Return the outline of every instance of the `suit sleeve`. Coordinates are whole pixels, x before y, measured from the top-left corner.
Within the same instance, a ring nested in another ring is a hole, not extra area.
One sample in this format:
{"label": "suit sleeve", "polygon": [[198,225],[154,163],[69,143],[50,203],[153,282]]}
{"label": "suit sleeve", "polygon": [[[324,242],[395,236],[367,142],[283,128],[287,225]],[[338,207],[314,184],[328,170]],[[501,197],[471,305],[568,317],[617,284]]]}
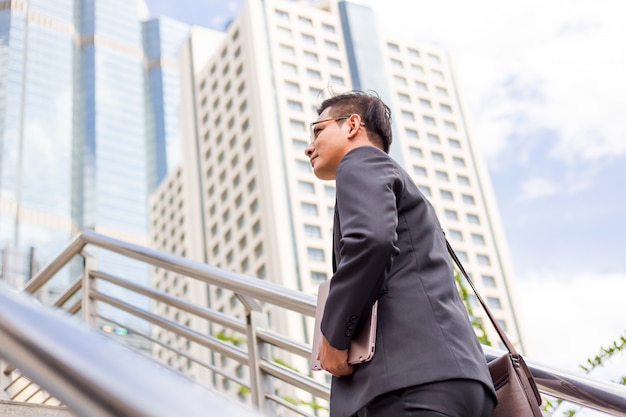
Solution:
{"label": "suit sleeve", "polygon": [[396,199],[397,201],[398,176],[395,168],[387,156],[376,149],[367,149],[357,148],[346,155],[338,167],[336,181],[337,209],[340,220],[341,239],[339,245],[339,261],[333,276],[321,326],[322,332],[332,346],[338,349],[347,349],[356,329],[361,322],[369,313],[383,286],[385,277],[398,250],[395,246],[398,217]]}

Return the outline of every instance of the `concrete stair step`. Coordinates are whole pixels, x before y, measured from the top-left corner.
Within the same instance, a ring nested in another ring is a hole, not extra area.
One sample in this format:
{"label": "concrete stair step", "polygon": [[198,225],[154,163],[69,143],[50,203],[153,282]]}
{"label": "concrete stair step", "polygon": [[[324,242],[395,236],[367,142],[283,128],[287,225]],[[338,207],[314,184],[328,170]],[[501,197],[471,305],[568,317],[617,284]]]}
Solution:
{"label": "concrete stair step", "polygon": [[17,402],[0,400],[0,416],[5,417],[76,417],[66,409],[68,408],[63,407],[43,405],[31,404],[21,402]]}

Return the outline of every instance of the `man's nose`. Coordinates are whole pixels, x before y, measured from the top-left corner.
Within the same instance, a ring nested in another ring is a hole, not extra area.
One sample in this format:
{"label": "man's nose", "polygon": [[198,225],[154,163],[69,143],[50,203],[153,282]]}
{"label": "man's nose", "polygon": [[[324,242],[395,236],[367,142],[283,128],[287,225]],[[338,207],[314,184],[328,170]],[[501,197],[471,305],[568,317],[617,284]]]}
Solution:
{"label": "man's nose", "polygon": [[309,157],[312,155],[314,149],[314,145],[315,144],[311,143],[306,147],[305,151],[304,151],[306,156]]}

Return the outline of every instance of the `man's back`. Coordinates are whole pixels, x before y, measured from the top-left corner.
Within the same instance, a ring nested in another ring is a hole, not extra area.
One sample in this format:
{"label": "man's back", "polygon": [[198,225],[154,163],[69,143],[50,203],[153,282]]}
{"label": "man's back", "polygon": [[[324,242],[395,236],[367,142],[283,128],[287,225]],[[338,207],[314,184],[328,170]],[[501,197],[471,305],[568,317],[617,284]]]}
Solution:
{"label": "man's back", "polygon": [[[333,344],[332,335],[342,332],[344,323],[330,318],[348,316],[350,309],[369,308],[375,299],[379,299],[376,353],[371,362],[355,366],[354,374],[333,379],[331,395],[331,413],[334,417],[351,416],[373,398],[381,394],[402,388],[451,379],[475,379],[490,387],[491,381],[483,354],[456,288],[442,230],[434,210],[405,171],[385,153],[375,147],[365,146],[354,149],[344,156],[337,170],[337,200],[334,230],[334,251],[337,267],[332,284],[338,286],[333,303],[342,303],[335,314],[330,315],[323,332]],[[364,299],[369,300],[365,306],[359,303]],[[354,315],[361,317],[362,311],[355,311]]]}

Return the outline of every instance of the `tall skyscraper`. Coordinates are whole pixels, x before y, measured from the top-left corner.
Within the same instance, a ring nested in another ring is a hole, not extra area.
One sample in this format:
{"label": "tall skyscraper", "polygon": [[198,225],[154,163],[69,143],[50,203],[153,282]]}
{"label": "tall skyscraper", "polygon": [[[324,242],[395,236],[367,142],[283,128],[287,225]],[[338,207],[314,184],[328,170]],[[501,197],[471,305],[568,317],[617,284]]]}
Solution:
{"label": "tall skyscraper", "polygon": [[[390,154],[403,165],[435,207],[447,235],[483,295],[513,341],[522,343],[509,291],[511,277],[508,256],[489,179],[468,130],[452,69],[445,52],[431,45],[387,37],[369,7],[347,1],[312,1],[248,0],[240,14],[226,30],[214,53],[202,65],[194,58],[199,42],[193,36],[181,56],[182,90],[183,164],[166,179],[151,199],[152,228],[151,237],[154,247],[316,295],[318,283],[331,277],[331,244],[335,183],[316,180],[304,152],[309,140],[308,124],[318,116],[315,111],[330,88],[336,93],[353,89],[376,90],[392,109],[394,138]],[[172,276],[156,276],[156,286],[230,313],[243,314],[243,309],[237,298],[219,288],[208,288],[208,292],[192,288]],[[309,343],[312,333],[311,322],[268,310],[273,328]],[[484,317],[479,306],[473,305],[476,316]],[[492,340],[497,340],[487,323]]]}
{"label": "tall skyscraper", "polygon": [[[13,261],[10,268],[3,268],[7,280],[20,284],[30,277],[32,264],[45,264],[54,258],[75,233],[85,228],[141,244],[147,244],[148,230],[147,200],[149,193],[167,173],[168,163],[178,163],[178,129],[179,84],[177,56],[180,46],[188,36],[190,26],[167,19],[146,20],[144,0],[69,0],[47,1],[0,0],[0,244],[6,254],[29,254],[33,262]],[[149,283],[148,267],[120,260],[105,251],[99,255],[103,262],[111,262],[114,272],[133,277],[139,282]],[[70,271],[64,271],[58,278],[68,280]]]}

